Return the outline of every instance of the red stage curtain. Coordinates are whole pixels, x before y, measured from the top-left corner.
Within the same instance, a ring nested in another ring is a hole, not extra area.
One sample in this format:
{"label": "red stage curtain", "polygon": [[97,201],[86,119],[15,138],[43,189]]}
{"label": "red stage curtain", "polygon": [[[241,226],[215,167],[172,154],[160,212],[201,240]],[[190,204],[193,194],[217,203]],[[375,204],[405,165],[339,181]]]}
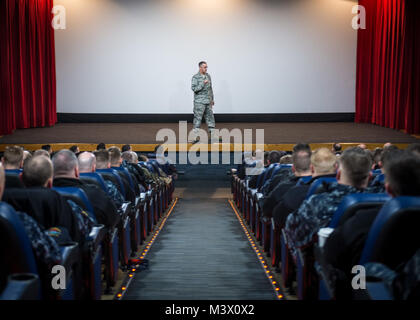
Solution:
{"label": "red stage curtain", "polygon": [[0,134],[8,134],[17,128],[24,128],[50,126],[55,124],[57,120],[56,109],[56,84],[55,61],[54,31],[51,25],[53,0],[1,0],[0,5],[0,58],[1,90],[0,95],[1,109]]}
{"label": "red stage curtain", "polygon": [[366,9],[366,29],[359,29],[358,34],[356,96],[356,122],[366,122],[396,129],[403,129],[410,133],[420,133],[420,5],[418,0],[359,0],[359,5],[363,5]]}

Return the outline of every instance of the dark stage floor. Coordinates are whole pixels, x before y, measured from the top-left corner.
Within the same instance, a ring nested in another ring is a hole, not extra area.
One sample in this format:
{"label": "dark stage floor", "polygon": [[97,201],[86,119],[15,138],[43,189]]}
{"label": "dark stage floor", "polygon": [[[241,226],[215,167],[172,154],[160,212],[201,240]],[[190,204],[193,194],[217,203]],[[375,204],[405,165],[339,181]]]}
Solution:
{"label": "dark stage floor", "polygon": [[[370,124],[338,122],[289,123],[217,123],[217,129],[226,128],[230,130],[234,128],[245,129],[251,129],[255,138],[255,129],[264,129],[265,144],[284,144],[300,142],[315,143],[329,143],[335,141],[343,143],[383,143],[387,142],[398,143],[411,143],[420,141],[414,137],[399,131]],[[102,142],[109,144],[156,144],[156,133],[163,128],[170,128],[178,134],[178,123],[83,123],[75,124],[58,124],[53,127],[47,128],[23,129],[16,130],[13,134],[1,137],[0,144],[30,144],[63,143],[90,143],[95,144]],[[192,130],[192,124],[188,123],[188,130]]]}

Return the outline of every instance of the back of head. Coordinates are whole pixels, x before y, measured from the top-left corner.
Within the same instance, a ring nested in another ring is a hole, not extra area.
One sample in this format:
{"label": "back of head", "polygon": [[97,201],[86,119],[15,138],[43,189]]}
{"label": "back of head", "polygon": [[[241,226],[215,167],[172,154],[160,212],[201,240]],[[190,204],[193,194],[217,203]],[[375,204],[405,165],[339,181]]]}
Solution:
{"label": "back of head", "polygon": [[310,170],[311,158],[311,153],[306,150],[300,150],[296,152],[293,152],[292,159],[293,157],[293,164],[294,170],[298,173],[302,173],[306,172]]}
{"label": "back of head", "polygon": [[264,165],[267,165],[268,164],[269,156],[270,153],[268,151],[264,151]]}
{"label": "back of head", "polygon": [[142,154],[138,156],[139,160],[140,161],[147,162],[148,160],[147,156],[146,156]]}
{"label": "back of head", "polygon": [[121,162],[121,152],[119,148],[115,146],[113,146],[108,149],[108,150],[110,154],[110,158],[111,166],[116,166],[116,167],[120,166]]}
{"label": "back of head", "polygon": [[376,148],[373,153],[373,160],[375,164],[379,164],[383,150],[382,148]]}
{"label": "back of head", "polygon": [[293,148],[293,153],[295,153],[301,151],[305,151],[309,153],[311,153],[311,149],[309,145],[310,144],[304,143],[300,143],[296,144]]}
{"label": "back of head", "polygon": [[76,154],[79,152],[79,149],[77,145],[74,145],[70,147],[69,150]]}
{"label": "back of head", "polygon": [[313,165],[314,169],[315,175],[321,175],[332,174],[336,172],[337,158],[337,156],[327,148],[319,148],[312,152],[311,159],[311,164]]}
{"label": "back of head", "polygon": [[37,156],[44,156],[50,158],[50,154],[48,153],[49,152],[43,149],[39,149],[35,151],[33,155],[34,157]]}
{"label": "back of head", "polygon": [[[126,145],[123,145],[121,150],[122,152],[131,151],[131,146],[128,144],[124,144]],[[156,152],[156,149],[155,150]]]}
{"label": "back of head", "polygon": [[420,157],[416,156],[414,153],[406,151],[401,151],[393,154],[395,155],[387,161],[385,166],[386,176],[386,183],[388,183],[393,195],[396,196],[420,196]]}
{"label": "back of head", "polygon": [[100,149],[102,150],[95,151],[94,153],[96,160],[96,168],[99,169],[107,169],[110,163],[110,155],[109,151],[105,149]]}
{"label": "back of head", "polygon": [[78,162],[77,158],[75,154],[69,150],[64,149],[56,153],[52,159],[53,166],[54,170],[54,177],[69,176],[73,177],[74,175],[75,177],[75,169],[78,168]]}
{"label": "back of head", "polygon": [[397,146],[391,145],[383,149],[380,159],[382,167],[385,168],[387,162],[391,160],[394,156],[396,154],[400,151]]}
{"label": "back of head", "polygon": [[419,157],[420,157],[420,143],[415,143],[411,144],[405,149],[409,152],[413,153]]}
{"label": "back of head", "polygon": [[79,171],[83,173],[88,172],[93,172],[95,168],[96,164],[96,159],[92,152],[84,152],[80,154],[79,153],[78,159]]}
{"label": "back of head", "polygon": [[342,151],[342,147],[341,144],[337,143],[334,143],[332,149],[333,152],[337,153]]}
{"label": "back of head", "polygon": [[26,187],[42,187],[47,184],[48,180],[52,179],[53,175],[53,167],[52,163],[50,159],[44,156],[34,156],[26,161],[23,169],[22,180]]}
{"label": "back of head", "polygon": [[23,163],[23,148],[19,146],[9,146],[11,147],[6,147],[6,148],[3,155],[3,159],[4,165],[6,169],[20,169]]}
{"label": "back of head", "polygon": [[370,173],[372,162],[371,157],[368,153],[369,151],[363,149],[358,147],[353,147],[345,150],[339,159],[340,168],[347,178],[351,184],[353,186],[357,188],[363,187],[367,182]]}
{"label": "back of head", "polygon": [[279,151],[274,150],[270,152],[268,156],[268,160],[270,164],[277,163],[281,162],[280,161],[280,159],[282,155]]}
{"label": "back of head", "polygon": [[281,157],[280,160],[280,164],[291,164],[293,163],[293,159],[292,155],[285,155]]}
{"label": "back of head", "polygon": [[47,144],[48,145],[44,145],[40,148],[48,152],[49,153],[51,153],[52,150],[51,145]]}
{"label": "back of head", "polygon": [[98,144],[96,150],[102,150],[106,149],[106,147],[105,143],[102,143],[102,142]]}
{"label": "back of head", "polygon": [[124,151],[122,154],[122,159],[129,163],[136,163],[137,158],[137,154],[135,152],[129,151]]}

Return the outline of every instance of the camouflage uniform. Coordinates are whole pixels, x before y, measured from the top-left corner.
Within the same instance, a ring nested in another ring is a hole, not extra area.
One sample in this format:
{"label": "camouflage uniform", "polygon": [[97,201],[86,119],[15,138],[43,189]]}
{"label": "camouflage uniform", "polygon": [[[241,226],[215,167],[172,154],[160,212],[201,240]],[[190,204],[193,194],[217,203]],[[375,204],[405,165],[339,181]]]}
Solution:
{"label": "camouflage uniform", "polygon": [[295,248],[307,245],[312,241],[313,237],[318,231],[319,229],[327,226],[341,201],[346,195],[355,193],[368,192],[369,190],[358,189],[354,187],[333,182],[333,183],[323,185],[326,192],[319,194],[314,194],[308,199],[304,201],[297,211],[290,214],[287,218],[285,226],[285,231],[289,240],[291,240],[289,244],[293,252],[295,252]]}
{"label": "camouflage uniform", "polygon": [[124,198],[120,191],[119,191],[117,187],[113,182],[109,180],[105,180],[105,184],[107,185],[107,194],[110,196],[117,208],[120,208],[122,205],[124,201]]}
{"label": "camouflage uniform", "polygon": [[[212,107],[212,103],[214,100],[211,77],[207,72],[204,76],[199,72],[192,77],[192,85],[191,87],[194,93],[194,117],[193,124],[195,135],[197,136],[199,127],[200,128],[203,116],[207,124],[210,133],[212,136],[214,131],[215,125],[215,121]],[[206,80],[210,81],[206,84],[204,84],[205,79]]]}

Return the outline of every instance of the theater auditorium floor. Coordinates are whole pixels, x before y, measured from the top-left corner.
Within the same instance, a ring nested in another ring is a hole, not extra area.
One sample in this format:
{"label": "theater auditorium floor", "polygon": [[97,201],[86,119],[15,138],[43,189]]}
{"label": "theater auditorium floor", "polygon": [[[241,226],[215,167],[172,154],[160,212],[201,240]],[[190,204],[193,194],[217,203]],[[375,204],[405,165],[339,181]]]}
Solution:
{"label": "theater auditorium floor", "polygon": [[[370,124],[364,124],[345,122],[334,122],[292,123],[217,123],[219,129],[226,128],[230,130],[234,128],[245,129],[252,129],[255,139],[255,129],[264,129],[265,144],[293,144],[297,142],[318,143],[329,143],[333,142],[350,143],[383,143],[388,142],[404,144],[420,141],[416,137],[399,131]],[[156,133],[163,128],[172,129],[178,135],[178,123],[172,123],[66,123],[47,128],[19,129],[12,134],[0,138],[1,151],[6,144],[53,144],[57,143],[72,144],[95,144],[102,142],[109,144],[156,144]],[[192,124],[188,123],[188,130],[192,129]]]}
{"label": "theater auditorium floor", "polygon": [[[157,237],[146,257],[149,261],[149,268],[136,274],[122,298],[132,300],[147,300],[151,299],[168,300],[226,300],[269,300],[276,299],[275,292],[265,273],[255,253],[252,249],[228,200],[231,196],[229,185],[230,177],[226,175],[226,166],[221,165],[217,166],[204,165],[194,166],[189,165],[184,168],[185,172],[176,183],[176,194],[179,198],[172,212],[163,228]],[[180,194],[179,188],[183,190]]]}

